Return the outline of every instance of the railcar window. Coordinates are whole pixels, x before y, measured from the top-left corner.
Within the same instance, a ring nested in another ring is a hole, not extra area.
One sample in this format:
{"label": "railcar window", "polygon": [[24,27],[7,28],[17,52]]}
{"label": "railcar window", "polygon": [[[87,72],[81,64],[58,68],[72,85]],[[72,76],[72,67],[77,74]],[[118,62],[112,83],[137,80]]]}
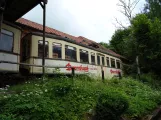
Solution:
{"label": "railcar window", "polygon": [[88,55],[88,51],[80,49],[80,62],[87,63],[89,63]]}
{"label": "railcar window", "polygon": [[12,52],[13,46],[14,34],[12,32],[2,29],[1,36],[0,44],[1,42],[0,46],[0,50],[2,50]]}
{"label": "railcar window", "polygon": [[30,41],[26,39],[23,39],[22,42],[22,47],[23,45],[22,52],[22,60],[25,61],[29,56],[30,58]]}
{"label": "railcar window", "polygon": [[95,64],[95,53],[91,53],[91,64]]}
{"label": "railcar window", "polygon": [[120,61],[118,60],[116,61],[117,65],[117,68],[120,69],[121,68],[120,63]]}
{"label": "railcar window", "polygon": [[106,58],[107,66],[110,67],[109,61],[109,57]]}
{"label": "railcar window", "polygon": [[[40,40],[38,42],[38,57],[42,57],[43,55],[43,42],[44,41]],[[45,57],[48,57],[48,48],[49,50],[48,45],[49,47],[47,40],[45,43]]]}
{"label": "railcar window", "polygon": [[116,67],[115,63],[115,59],[111,58],[111,67],[115,68]]}
{"label": "railcar window", "polygon": [[102,59],[102,65],[105,65],[104,58],[103,56]]}
{"label": "railcar window", "polygon": [[100,65],[100,56],[97,56],[97,65]]}
{"label": "railcar window", "polygon": [[76,48],[74,47],[70,47],[72,46],[65,45],[65,59],[68,60],[77,61],[76,56]]}
{"label": "railcar window", "polygon": [[58,59],[58,58],[62,58],[62,52],[61,54],[62,49],[62,45],[58,43],[53,43],[53,58]]}

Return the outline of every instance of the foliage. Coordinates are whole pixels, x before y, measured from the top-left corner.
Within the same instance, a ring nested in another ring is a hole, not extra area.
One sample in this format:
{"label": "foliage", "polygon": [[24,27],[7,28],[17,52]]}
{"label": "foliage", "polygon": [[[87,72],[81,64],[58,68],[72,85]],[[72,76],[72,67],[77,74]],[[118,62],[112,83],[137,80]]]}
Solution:
{"label": "foliage", "polygon": [[131,48],[129,48],[128,49],[127,44],[129,44],[130,36],[130,32],[131,32],[130,28],[126,29],[119,29],[115,31],[114,36],[113,34],[111,41],[110,39],[110,43],[111,49],[119,54],[123,55],[127,57],[128,55],[128,53]]}
{"label": "foliage", "polygon": [[127,110],[128,106],[128,102],[125,96],[121,94],[116,90],[117,91],[112,91],[105,93],[104,93],[99,96],[95,110],[96,114],[95,116],[97,120],[118,120],[121,115]]}
{"label": "foliage", "polygon": [[145,3],[144,11],[150,19],[152,19],[157,18],[161,20],[160,12],[161,10],[161,1],[157,0],[146,0],[146,5]]}
{"label": "foliage", "polygon": [[101,120],[103,116],[99,114],[102,110],[106,115],[111,113],[109,117],[112,115],[116,118],[122,115],[127,116],[131,118],[141,116],[147,113],[157,106],[157,104],[161,102],[161,92],[154,90],[150,87],[138,81],[136,81],[130,78],[125,78],[121,80],[114,79],[112,80],[106,80],[103,84],[101,80],[93,80],[86,76],[78,76],[74,78],[62,77],[51,79],[52,78],[37,79],[30,81],[26,82],[26,83],[14,86],[5,88],[0,90],[1,93],[0,98],[0,119],[7,120],[65,120],[63,119],[70,120],[83,120],[86,113],[89,113]]}
{"label": "foliage", "polygon": [[140,119],[137,117],[142,117],[140,116],[147,114],[151,109],[156,108],[154,107],[158,105],[156,104],[161,102],[160,97],[160,92],[156,90],[156,91],[151,89],[151,87],[140,82],[132,79],[133,78],[123,78],[121,81],[117,80],[108,81],[108,84],[112,86],[118,90],[119,91],[124,93],[127,98],[129,103],[129,107],[127,111],[126,110],[126,115],[131,117],[131,119],[133,118]]}
{"label": "foliage", "polygon": [[137,52],[139,55],[140,64],[143,72],[145,73],[149,72],[153,72],[159,75],[161,73],[159,73],[161,66],[160,62],[161,58],[160,52],[161,52],[161,23],[159,19],[150,20],[146,15],[142,14],[138,15],[133,19],[132,24],[133,32],[133,36],[136,40],[137,44]]}
{"label": "foliage", "polygon": [[109,44],[104,42],[102,42],[98,43],[104,47],[109,49],[110,48]]}
{"label": "foliage", "polygon": [[161,84],[160,77],[153,73],[149,73],[145,74],[141,74],[140,76],[140,80],[145,84],[149,84],[148,85],[155,89],[160,89]]}
{"label": "foliage", "polygon": [[110,45],[113,50],[118,53],[130,60],[130,66],[126,66],[124,67],[125,73],[135,74],[137,70],[136,60],[136,56],[139,56],[139,66],[141,69],[142,74],[152,72],[161,77],[160,75],[161,67],[161,62],[160,64],[161,58],[161,21],[157,18],[149,19],[149,17],[145,14],[138,14],[131,20],[131,24],[128,28],[124,29],[118,29],[114,34],[110,42]]}

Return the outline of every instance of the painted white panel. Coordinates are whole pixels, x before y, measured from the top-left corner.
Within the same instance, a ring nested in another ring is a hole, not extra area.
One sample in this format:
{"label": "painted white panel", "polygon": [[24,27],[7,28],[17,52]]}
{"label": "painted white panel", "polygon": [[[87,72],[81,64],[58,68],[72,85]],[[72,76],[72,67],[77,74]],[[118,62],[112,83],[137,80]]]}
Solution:
{"label": "painted white panel", "polygon": [[115,76],[119,76],[118,75],[120,71],[122,75],[122,70],[114,68],[105,67],[103,68],[104,72],[105,78],[109,78],[109,79]]}
{"label": "painted white panel", "polygon": [[[105,78],[111,78],[116,75],[117,75],[119,74],[117,73],[122,71],[119,69],[104,67],[93,65],[85,64],[74,62],[69,61],[55,60],[47,60],[49,59],[45,60],[46,67],[47,66],[54,66],[61,67],[65,66],[70,68],[57,68],[59,69],[51,68],[46,68],[46,73],[62,73],[71,74],[72,70],[71,67],[74,67],[75,69],[75,73],[78,74],[88,74],[93,77],[101,77],[102,75],[102,68],[104,71]],[[40,67],[33,67],[33,73],[42,73],[42,68]],[[42,65],[42,60],[40,59],[34,59],[34,64],[38,65]]]}
{"label": "painted white panel", "polygon": [[[14,64],[2,63],[0,63],[0,71],[11,71],[15,72],[16,71],[20,71],[18,69],[18,65]],[[18,62],[18,56],[16,55],[4,53],[0,53],[0,60],[4,61],[17,62]]]}

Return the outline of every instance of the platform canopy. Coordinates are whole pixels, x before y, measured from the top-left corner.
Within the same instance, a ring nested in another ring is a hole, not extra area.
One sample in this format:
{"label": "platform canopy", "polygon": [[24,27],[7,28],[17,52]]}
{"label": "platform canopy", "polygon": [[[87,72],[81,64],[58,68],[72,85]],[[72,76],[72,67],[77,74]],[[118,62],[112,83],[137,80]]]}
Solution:
{"label": "platform canopy", "polygon": [[21,17],[29,11],[39,4],[41,0],[5,0],[6,2],[6,6],[4,12],[4,20],[11,21],[9,22],[13,22],[15,21]]}

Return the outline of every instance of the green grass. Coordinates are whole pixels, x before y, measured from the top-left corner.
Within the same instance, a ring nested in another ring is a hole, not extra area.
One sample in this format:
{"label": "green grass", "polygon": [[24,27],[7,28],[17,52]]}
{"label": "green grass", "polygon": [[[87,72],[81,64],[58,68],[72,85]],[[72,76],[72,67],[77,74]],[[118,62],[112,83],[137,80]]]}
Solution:
{"label": "green grass", "polygon": [[[88,113],[94,116],[102,116],[101,112],[108,115],[109,118],[111,114],[111,120],[120,116],[120,115],[128,117],[131,119],[134,118],[138,119],[138,118],[147,114],[153,110],[161,101],[161,91],[158,91],[149,86],[142,83],[131,78],[124,78],[121,80],[114,79],[112,80],[105,80],[104,84],[101,80],[92,80],[91,78],[84,76],[80,76],[73,79],[67,77],[51,78],[46,78],[45,80],[37,79],[27,82],[23,84],[10,87],[6,90],[0,90],[1,93],[0,98],[0,119],[5,120],[84,120],[85,118],[84,116]],[[104,118],[97,118],[102,120]]]}

